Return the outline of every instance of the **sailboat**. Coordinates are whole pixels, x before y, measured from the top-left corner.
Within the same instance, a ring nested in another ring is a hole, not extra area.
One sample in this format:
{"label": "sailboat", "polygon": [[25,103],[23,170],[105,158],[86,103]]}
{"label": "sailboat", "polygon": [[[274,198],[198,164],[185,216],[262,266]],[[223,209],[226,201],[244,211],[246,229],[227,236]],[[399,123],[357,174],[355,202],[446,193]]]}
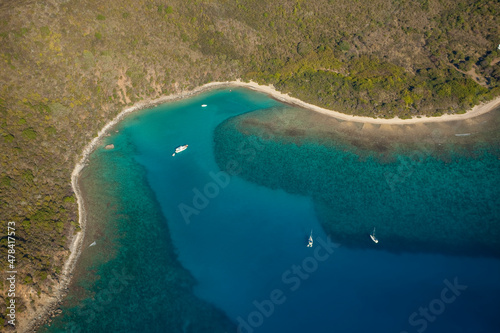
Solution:
{"label": "sailboat", "polygon": [[172,154],[172,156],[175,156],[176,153],[179,153],[187,149],[188,147],[188,145],[182,145],[180,146],[175,149],[175,153]]}
{"label": "sailboat", "polygon": [[378,243],[378,240],[375,235],[375,227],[374,227],[373,231],[370,235],[370,239],[371,238],[373,242]]}
{"label": "sailboat", "polygon": [[309,236],[307,247],[312,247],[313,245],[312,231],[311,229],[310,238]]}

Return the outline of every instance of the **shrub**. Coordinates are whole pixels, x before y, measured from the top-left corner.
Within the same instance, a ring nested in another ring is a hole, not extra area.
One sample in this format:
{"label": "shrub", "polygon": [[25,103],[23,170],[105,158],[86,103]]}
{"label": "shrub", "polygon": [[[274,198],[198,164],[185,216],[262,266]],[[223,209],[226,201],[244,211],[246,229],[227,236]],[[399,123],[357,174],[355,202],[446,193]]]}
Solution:
{"label": "shrub", "polygon": [[11,178],[7,176],[3,176],[0,181],[0,185],[2,185],[4,187],[10,187],[11,185]]}
{"label": "shrub", "polygon": [[58,221],[57,223],[56,221],[56,225],[55,228],[58,233],[62,233],[64,229],[64,222],[60,221]]}
{"label": "shrub", "polygon": [[40,32],[43,37],[46,37],[50,35],[50,29],[46,26],[44,26],[40,28]]}
{"label": "shrub", "polygon": [[52,135],[56,134],[57,132],[56,128],[52,126],[50,126],[45,129],[45,130],[47,134]]}
{"label": "shrub", "polygon": [[14,139],[14,136],[10,134],[9,134],[5,136],[4,135],[4,139],[7,143],[11,143]]}
{"label": "shrub", "polygon": [[37,132],[32,128],[31,128],[24,130],[22,133],[22,135],[26,138],[31,140],[36,139],[37,136]]}
{"label": "shrub", "polygon": [[22,226],[25,231],[25,232],[29,233],[29,232],[31,228],[31,221],[29,219],[25,219],[24,221],[23,219]]}
{"label": "shrub", "polygon": [[22,178],[27,184],[31,185],[33,184],[34,176],[31,170],[27,170],[22,174]]}
{"label": "shrub", "polygon": [[32,284],[33,282],[32,277],[29,275],[27,275],[24,279],[24,284]]}
{"label": "shrub", "polygon": [[350,48],[350,47],[349,43],[345,41],[341,41],[338,45],[340,49],[340,50],[344,51],[348,51]]}

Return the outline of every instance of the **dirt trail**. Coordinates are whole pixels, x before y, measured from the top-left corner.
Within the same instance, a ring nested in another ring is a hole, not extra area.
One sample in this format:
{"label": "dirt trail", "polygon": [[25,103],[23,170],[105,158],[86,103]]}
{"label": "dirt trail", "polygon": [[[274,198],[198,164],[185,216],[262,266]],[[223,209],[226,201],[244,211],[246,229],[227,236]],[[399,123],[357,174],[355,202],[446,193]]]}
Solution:
{"label": "dirt trail", "polygon": [[477,67],[475,64],[470,70],[466,72],[457,68],[457,67],[452,64],[449,65],[454,68],[457,71],[472,78],[474,81],[484,87],[488,87],[486,79],[482,76],[478,74],[477,73],[476,71]]}

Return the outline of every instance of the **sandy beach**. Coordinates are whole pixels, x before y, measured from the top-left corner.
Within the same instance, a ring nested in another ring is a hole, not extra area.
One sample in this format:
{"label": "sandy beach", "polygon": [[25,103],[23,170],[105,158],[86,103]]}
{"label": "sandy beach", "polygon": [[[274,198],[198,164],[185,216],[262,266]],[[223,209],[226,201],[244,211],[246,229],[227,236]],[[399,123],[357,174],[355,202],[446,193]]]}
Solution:
{"label": "sandy beach", "polygon": [[440,122],[462,120],[471,118],[488,112],[500,106],[500,97],[486,103],[479,104],[463,114],[454,114],[450,115],[446,114],[439,117],[414,117],[410,119],[401,119],[396,117],[389,119],[379,119],[375,118],[349,115],[340,112],[327,109],[310,104],[278,91],[272,86],[264,86],[253,82],[247,83],[240,81],[233,81],[226,84],[249,88],[269,95],[278,100],[312,110],[341,120],[378,124],[386,124],[395,125],[400,124],[404,125],[417,123],[434,122]]}
{"label": "sandy beach", "polygon": [[65,264],[59,281],[55,288],[54,296],[41,301],[37,311],[29,316],[25,322],[19,322],[18,332],[31,332],[41,325],[56,308],[65,296],[71,279],[73,270],[81,252],[86,229],[86,212],[83,199],[79,185],[79,177],[88,160],[89,155],[98,147],[102,145],[101,140],[109,131],[127,115],[132,112],[168,102],[189,97],[211,89],[234,86],[247,88],[267,94],[280,101],[295,105],[339,119],[357,122],[377,124],[403,125],[428,122],[438,122],[464,120],[486,113],[500,106],[500,97],[488,102],[476,106],[464,114],[450,115],[445,115],[438,117],[427,117],[407,119],[379,119],[347,115],[339,112],[326,109],[307,103],[278,91],[272,86],[266,86],[251,82],[247,83],[237,80],[238,81],[216,82],[209,83],[190,91],[183,91],[177,94],[162,97],[152,100],[141,101],[132,106],[125,109],[103,127],[95,138],[85,146],[71,176],[71,183],[78,203],[79,223],[82,230],[71,239],[70,254]]}

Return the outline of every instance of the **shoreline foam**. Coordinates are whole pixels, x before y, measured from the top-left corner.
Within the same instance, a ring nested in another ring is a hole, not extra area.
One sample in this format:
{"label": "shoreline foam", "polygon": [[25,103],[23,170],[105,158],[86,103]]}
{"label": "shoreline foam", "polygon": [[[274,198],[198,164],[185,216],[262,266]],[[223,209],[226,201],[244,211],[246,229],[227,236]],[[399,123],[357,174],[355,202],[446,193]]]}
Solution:
{"label": "shoreline foam", "polygon": [[45,322],[47,318],[55,309],[66,295],[66,291],[69,285],[75,265],[81,253],[86,225],[86,213],[83,199],[78,182],[80,174],[87,162],[90,155],[99,145],[102,139],[112,127],[119,123],[125,116],[135,111],[153,107],[168,102],[182,99],[205,92],[212,89],[234,86],[247,88],[264,93],[282,102],[292,104],[339,119],[357,122],[380,124],[398,124],[402,125],[426,122],[438,122],[468,119],[488,112],[500,106],[500,97],[486,103],[479,104],[464,114],[443,115],[439,117],[431,117],[404,119],[395,118],[389,119],[381,119],[349,115],[319,107],[305,102],[278,91],[271,85],[267,86],[261,85],[254,82],[244,82],[239,81],[213,82],[206,84],[189,91],[185,91],[151,100],[141,101],[121,111],[115,118],[108,122],[84,148],[80,157],[71,175],[71,184],[77,200],[78,207],[80,231],[74,236],[70,245],[70,254],[64,265],[59,284],[55,286],[55,296],[51,297],[42,305],[26,320],[26,324],[18,326],[19,332],[32,332]]}

